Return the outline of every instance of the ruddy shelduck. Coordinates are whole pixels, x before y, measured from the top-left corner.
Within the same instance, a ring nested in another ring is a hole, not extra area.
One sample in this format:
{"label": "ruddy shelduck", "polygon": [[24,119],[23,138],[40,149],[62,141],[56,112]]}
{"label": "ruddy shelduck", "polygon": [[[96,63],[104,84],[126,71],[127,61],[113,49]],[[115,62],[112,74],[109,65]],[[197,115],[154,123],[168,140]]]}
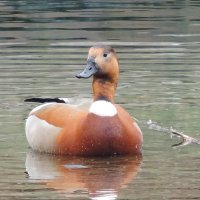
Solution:
{"label": "ruddy shelduck", "polygon": [[26,122],[26,137],[31,148],[37,151],[56,154],[84,156],[98,156],[121,155],[130,154],[134,155],[141,154],[141,150],[143,139],[141,131],[137,124],[134,120],[121,106],[114,103],[114,96],[119,77],[119,66],[116,54],[112,47],[99,45],[90,48],[85,69],[75,77],[80,78],[88,78],[93,76],[93,80],[92,84],[93,88],[93,99],[92,103],[85,104],[73,105],[66,103],[64,99],[46,99],[34,98],[26,100],[28,101],[35,101],[48,102],[37,107],[30,112]]}

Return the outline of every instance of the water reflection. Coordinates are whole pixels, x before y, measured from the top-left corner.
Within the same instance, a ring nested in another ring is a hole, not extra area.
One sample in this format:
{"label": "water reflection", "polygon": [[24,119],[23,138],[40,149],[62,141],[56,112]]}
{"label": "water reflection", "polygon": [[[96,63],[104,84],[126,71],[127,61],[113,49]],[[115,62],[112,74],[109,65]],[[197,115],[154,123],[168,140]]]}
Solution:
{"label": "water reflection", "polygon": [[60,194],[66,197],[70,197],[70,195],[79,196],[88,195],[90,199],[98,200],[100,199],[113,200],[117,198],[118,194],[122,188],[127,187],[128,184],[132,182],[134,178],[137,174],[141,167],[142,157],[121,157],[97,158],[91,158],[69,157],[52,156],[52,155],[36,153],[36,152],[30,151],[27,155],[25,164],[28,175],[31,182],[38,182],[46,185],[48,188],[57,190]]}

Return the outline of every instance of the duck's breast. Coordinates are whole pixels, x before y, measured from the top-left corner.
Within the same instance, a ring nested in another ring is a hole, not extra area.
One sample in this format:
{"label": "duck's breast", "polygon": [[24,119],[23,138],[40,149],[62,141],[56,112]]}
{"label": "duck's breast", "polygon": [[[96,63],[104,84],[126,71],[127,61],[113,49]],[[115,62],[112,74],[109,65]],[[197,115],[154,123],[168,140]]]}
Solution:
{"label": "duck's breast", "polygon": [[80,133],[79,138],[81,142],[80,148],[81,148],[80,152],[84,155],[100,155],[131,154],[135,154],[140,153],[141,149],[142,139],[141,132],[138,126],[137,127],[131,118],[121,119],[118,114],[109,117],[107,116],[99,116],[93,113],[89,113],[86,119],[82,123],[78,132]]}

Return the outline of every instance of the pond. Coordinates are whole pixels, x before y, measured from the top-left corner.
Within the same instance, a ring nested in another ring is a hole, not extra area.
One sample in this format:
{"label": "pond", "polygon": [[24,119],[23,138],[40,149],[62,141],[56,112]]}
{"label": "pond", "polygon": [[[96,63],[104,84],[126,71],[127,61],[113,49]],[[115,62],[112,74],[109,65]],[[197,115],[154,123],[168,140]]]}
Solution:
{"label": "pond", "polygon": [[[44,1],[10,0],[0,1],[0,130],[0,199],[92,199],[96,200],[133,199],[171,199],[175,200],[192,199],[200,199],[200,149],[198,145],[189,145],[172,149],[172,145],[180,142],[176,137],[171,138],[168,134],[148,129],[144,122],[151,120],[164,127],[172,127],[195,138],[200,138],[200,15],[200,1],[194,0],[146,0],[104,1],[84,0],[64,1],[48,0]],[[98,43],[107,44],[114,47],[118,55],[120,66],[120,80],[115,100],[121,105],[134,117],[138,120],[144,136],[143,157],[137,157],[86,158],[78,157],[64,157],[41,154],[31,151],[26,140],[24,128],[25,120],[31,109],[35,107],[37,103],[25,103],[24,99],[32,97],[67,97],[76,99],[91,98],[91,79],[83,80],[77,80],[74,76],[84,68],[89,47]]]}

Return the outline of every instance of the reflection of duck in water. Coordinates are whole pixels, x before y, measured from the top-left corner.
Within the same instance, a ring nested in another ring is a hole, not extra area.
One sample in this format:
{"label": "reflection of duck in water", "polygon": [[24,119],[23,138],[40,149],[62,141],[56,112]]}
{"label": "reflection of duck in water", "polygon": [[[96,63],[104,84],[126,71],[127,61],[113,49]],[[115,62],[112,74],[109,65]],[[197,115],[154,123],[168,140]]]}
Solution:
{"label": "reflection of duck in water", "polygon": [[142,159],[139,155],[139,157],[128,156],[124,157],[92,158],[68,157],[55,156],[33,152],[28,152],[26,160],[26,169],[30,180],[34,182],[40,182],[47,185],[48,187],[56,190],[63,195],[67,197],[73,196],[74,197],[79,195],[82,197],[87,194],[92,199],[101,199],[112,200],[117,198],[118,193],[120,189],[125,187],[131,182],[132,182],[137,173],[140,168],[140,166]]}
{"label": "reflection of duck in water", "polygon": [[[93,103],[89,104],[79,105],[78,106],[67,104],[62,100],[58,103],[50,103],[39,106],[32,110],[26,122],[26,133],[27,139],[31,147],[35,150],[42,152],[71,155],[87,155],[99,156],[121,154],[119,155],[130,154],[141,154],[141,148],[143,139],[140,129],[136,123],[126,111],[118,105],[114,104],[114,96],[118,81],[119,73],[119,67],[117,57],[114,49],[108,46],[95,46],[90,48],[87,61],[87,65],[83,72],[76,76],[79,78],[88,78],[93,75]],[[32,98],[26,101],[38,101],[42,99]]]}

